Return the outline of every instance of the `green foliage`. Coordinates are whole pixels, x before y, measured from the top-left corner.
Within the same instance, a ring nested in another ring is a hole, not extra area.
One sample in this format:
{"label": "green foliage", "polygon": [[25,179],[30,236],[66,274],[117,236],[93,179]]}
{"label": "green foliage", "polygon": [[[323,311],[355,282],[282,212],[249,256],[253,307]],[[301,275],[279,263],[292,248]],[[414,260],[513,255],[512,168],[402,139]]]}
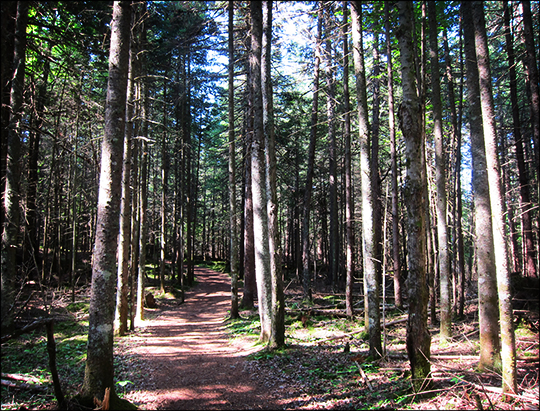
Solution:
{"label": "green foliage", "polygon": [[255,336],[259,336],[260,332],[260,321],[258,313],[254,312],[246,317],[245,316],[239,319],[231,319],[227,321],[226,328],[232,337],[242,335]]}

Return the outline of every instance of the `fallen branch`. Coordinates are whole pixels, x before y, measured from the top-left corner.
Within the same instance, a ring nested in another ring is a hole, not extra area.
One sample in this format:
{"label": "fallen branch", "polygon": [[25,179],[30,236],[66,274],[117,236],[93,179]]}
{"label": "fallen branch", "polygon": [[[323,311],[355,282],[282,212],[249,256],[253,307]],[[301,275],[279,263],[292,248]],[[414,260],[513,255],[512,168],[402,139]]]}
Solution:
{"label": "fallen branch", "polygon": [[461,359],[474,360],[479,358],[479,356],[477,355],[454,355],[436,354],[432,354],[431,357],[432,359],[449,360],[457,360]]}
{"label": "fallen branch", "polygon": [[346,318],[348,317],[344,310],[332,309],[286,309],[286,313],[290,315],[307,315],[314,316],[312,315],[327,316],[331,316],[339,318]]}
{"label": "fallen branch", "polygon": [[[49,360],[49,365],[53,382],[54,391],[60,408],[63,408],[65,402],[65,398],[62,391],[56,365],[56,346],[54,338],[54,319],[50,318],[40,318],[28,325],[16,331],[9,335],[2,337],[1,341],[2,343],[34,330],[44,325],[46,326],[47,342],[47,348]],[[2,384],[14,388],[19,385],[6,380],[2,380]],[[28,386],[27,389],[34,389],[35,386],[30,387],[29,384],[22,384],[19,386]]]}
{"label": "fallen branch", "polygon": [[344,338],[349,337],[353,335],[358,334],[363,332],[363,330],[356,330],[356,331],[343,334],[335,336],[329,337],[324,338],[316,341],[313,343],[320,344],[326,342]]}
{"label": "fallen branch", "polygon": [[19,381],[27,382],[39,383],[39,379],[33,376],[28,376],[20,374],[2,373],[1,376],[2,379],[7,379]]}
{"label": "fallen branch", "polygon": [[540,361],[540,357],[539,356],[533,357],[522,357],[520,356],[516,358],[517,361],[530,362],[538,362]]}
{"label": "fallen branch", "polygon": [[48,387],[41,385],[29,384],[25,382],[21,383],[17,383],[12,381],[2,379],[1,381],[1,385],[7,387],[15,389],[26,390],[34,391],[39,392],[46,392]]}
{"label": "fallen branch", "polygon": [[370,391],[373,391],[373,388],[367,376],[364,371],[361,367],[358,361],[354,361],[358,368],[363,379],[365,383],[368,387]]}
{"label": "fallen branch", "polygon": [[24,334],[34,330],[47,323],[53,320],[50,318],[40,318],[20,329],[16,330],[11,334],[6,335],[2,337],[0,341],[2,344],[10,340],[18,337]]}

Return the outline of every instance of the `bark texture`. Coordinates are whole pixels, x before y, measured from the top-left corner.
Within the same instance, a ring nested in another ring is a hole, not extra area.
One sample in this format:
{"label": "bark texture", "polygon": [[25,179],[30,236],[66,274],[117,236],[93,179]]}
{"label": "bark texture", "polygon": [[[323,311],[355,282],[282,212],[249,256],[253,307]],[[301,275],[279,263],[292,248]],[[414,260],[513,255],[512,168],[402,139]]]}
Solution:
{"label": "bark texture", "polygon": [[496,269],[497,273],[497,285],[499,301],[499,316],[501,328],[501,353],[503,369],[502,373],[503,379],[503,392],[517,393],[515,339],[512,322],[512,308],[509,270],[508,269],[508,255],[506,245],[506,236],[503,215],[503,208],[501,190],[501,183],[498,159],[497,135],[492,87],[492,79],[489,59],[488,42],[485,26],[484,7],[483,2],[476,1],[472,3],[475,32],[475,44],[478,69],[484,140],[491,207]]}
{"label": "bark texture", "polygon": [[113,355],[113,327],[115,307],[116,257],[119,221],[122,169],[122,159],[125,122],[131,15],[131,1],[114,3],[111,27],[111,44],[109,60],[109,76],[105,112],[105,132],[102,145],[102,154],[98,204],[97,227],[93,258],[91,298],[89,312],[89,327],[87,356],[84,380],[81,392],[81,397],[91,399],[95,397],[101,400],[107,388],[111,389],[111,398],[119,401],[115,394]]}
{"label": "bark texture", "polygon": [[356,80],[356,87],[358,103],[359,138],[360,150],[360,163],[362,203],[362,231],[363,241],[362,246],[363,256],[364,288],[367,299],[367,310],[366,322],[369,334],[370,350],[370,356],[375,359],[382,355],[379,303],[379,284],[376,271],[377,250],[374,232],[373,192],[369,154],[369,141],[370,137],[369,129],[364,64],[362,54],[361,2],[355,1],[351,6],[354,61]]}
{"label": "bark texture", "polygon": [[500,344],[499,335],[497,285],[491,214],[491,210],[484,144],[479,92],[478,73],[474,40],[474,23],[472,19],[471,2],[463,1],[462,5],[463,27],[464,31],[466,66],[470,127],[471,149],[472,158],[474,203],[475,217],[476,251],[478,282],[480,349],[479,369],[494,369],[500,366]]}
{"label": "bark texture", "polygon": [[405,143],[406,177],[404,195],[404,200],[407,210],[407,217],[406,228],[408,235],[407,241],[408,257],[408,291],[409,313],[407,327],[406,346],[411,367],[413,388],[417,391],[423,390],[429,386],[430,366],[430,347],[431,339],[427,325],[427,311],[428,293],[426,271],[426,183],[424,148],[421,125],[421,109],[416,86],[415,51],[412,36],[414,27],[412,3],[405,1],[398,2],[399,22],[396,34],[398,38],[401,55],[403,101],[399,110],[399,120]]}

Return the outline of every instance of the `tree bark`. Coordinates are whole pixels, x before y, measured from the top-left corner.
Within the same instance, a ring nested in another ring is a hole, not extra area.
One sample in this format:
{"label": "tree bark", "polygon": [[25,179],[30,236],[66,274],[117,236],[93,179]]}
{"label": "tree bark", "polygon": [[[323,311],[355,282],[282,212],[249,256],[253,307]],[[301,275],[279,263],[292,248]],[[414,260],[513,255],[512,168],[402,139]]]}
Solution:
{"label": "tree bark", "polygon": [[515,60],[512,35],[510,24],[510,13],[507,0],[503,4],[505,27],[505,33],[510,82],[510,95],[512,108],[513,128],[518,174],[520,198],[520,211],[522,227],[523,257],[524,266],[522,275],[533,278],[537,276],[534,240],[531,218],[532,213],[531,209],[530,182],[524,154],[523,139],[519,108],[516,71],[515,66]]}
{"label": "tree bark", "polygon": [[437,227],[439,256],[438,260],[440,281],[440,305],[441,309],[440,334],[440,344],[445,344],[452,336],[452,316],[450,292],[450,275],[448,241],[447,207],[446,188],[446,160],[442,121],[442,109],[440,89],[440,81],[438,53],[438,30],[436,2],[427,2],[430,33],[429,37],[430,41],[431,73],[432,99],[434,123],[435,157],[435,168],[437,193],[436,203]]}
{"label": "tree bark", "polygon": [[255,254],[255,269],[257,285],[259,312],[261,327],[260,342],[266,344],[270,342],[271,334],[272,312],[271,313],[272,301],[271,270],[270,262],[267,199],[267,193],[265,157],[265,146],[263,124],[263,109],[261,79],[262,29],[262,3],[257,1],[251,1],[250,6],[252,27],[251,40],[251,54],[250,59],[253,94],[253,127],[252,160],[251,166],[252,176],[253,216]]}
{"label": "tree bark", "polygon": [[125,132],[123,146],[123,164],[121,188],[120,223],[120,228],[118,246],[119,250],[118,257],[117,292],[116,312],[115,316],[119,335],[122,336],[126,334],[128,325],[128,298],[129,266],[131,239],[131,202],[132,198],[130,182],[131,178],[131,164],[133,129],[134,80],[133,50],[130,48],[129,66],[128,73],[126,114],[125,127]]}
{"label": "tree bark", "polygon": [[[528,82],[531,91],[530,96],[532,128],[533,139],[535,147],[535,164],[540,164],[540,104],[539,75],[537,55],[537,49],[535,45],[535,39],[532,19],[531,14],[530,0],[521,1],[523,8],[523,36],[526,48],[526,54],[525,63],[527,68]],[[537,176],[538,192],[540,196],[540,177]]]}
{"label": "tree bark", "polygon": [[489,195],[489,187],[486,164],[486,156],[483,138],[482,116],[480,104],[478,74],[474,41],[474,23],[472,19],[472,13],[471,2],[463,1],[461,6],[463,21],[467,84],[468,94],[471,147],[473,178],[472,182],[474,195],[475,229],[476,238],[475,243],[475,250],[477,263],[478,283],[480,349],[479,370],[500,368],[500,358],[499,321],[496,273],[491,213],[491,207]]}
{"label": "tree bark", "polygon": [[373,193],[369,155],[369,142],[370,138],[366,92],[365,73],[363,57],[362,34],[362,5],[361,1],[354,1],[351,8],[353,43],[354,63],[356,79],[356,88],[358,103],[358,109],[361,181],[362,203],[363,266],[365,298],[367,302],[367,314],[366,323],[369,334],[369,355],[375,359],[381,357],[382,353],[380,320],[379,303],[379,284],[377,279],[376,266],[377,250],[374,233]]}
{"label": "tree bark", "polygon": [[503,392],[516,393],[517,389],[515,354],[515,339],[512,322],[512,311],[510,281],[503,214],[500,174],[497,153],[497,133],[495,121],[495,114],[493,98],[487,36],[485,26],[483,2],[476,0],[473,4],[473,15],[475,30],[475,43],[479,80],[480,96],[486,155],[487,169],[491,207],[497,278],[501,332],[503,376]]}
{"label": "tree bark", "polygon": [[129,53],[131,10],[131,2],[114,2],[111,29],[111,42],[109,62],[109,78],[105,111],[105,131],[102,146],[102,155],[98,205],[98,220],[93,259],[91,296],[89,314],[88,348],[84,380],[81,392],[82,398],[92,401],[92,397],[103,398],[106,388],[110,389],[113,402],[120,401],[115,392],[113,356],[113,328],[115,304],[116,256],[118,235],[122,170],[122,153],[125,127],[126,99]]}
{"label": "tree bark", "polygon": [[321,55],[322,19],[322,6],[319,4],[317,20],[317,35],[315,47],[314,75],[313,86],[313,97],[310,130],[310,140],[308,150],[308,159],[306,179],[306,183],[303,202],[302,229],[302,259],[303,273],[302,277],[303,287],[303,300],[312,301],[312,296],[311,283],[312,279],[309,254],[310,244],[309,234],[311,206],[311,200],[313,188],[313,181],[315,158],[315,150],[317,135],[318,111],[319,87],[319,78]]}
{"label": "tree bark", "polygon": [[329,209],[330,213],[329,218],[330,222],[329,239],[329,256],[328,254],[329,266],[327,283],[332,284],[333,291],[337,290],[338,282],[339,258],[339,226],[338,215],[337,192],[337,147],[335,125],[336,121],[335,114],[335,75],[333,67],[333,50],[331,29],[332,25],[330,19],[333,14],[328,12],[325,18],[325,33],[326,37],[324,58],[325,70],[327,85],[326,89],[327,99],[328,144],[329,174],[329,199],[330,205]]}
{"label": "tree bark", "polygon": [[430,363],[430,345],[431,339],[427,325],[427,309],[428,295],[425,264],[426,258],[426,180],[424,160],[424,142],[422,138],[421,121],[421,112],[416,83],[415,55],[412,37],[414,26],[412,3],[405,1],[398,2],[399,22],[396,34],[399,41],[401,57],[403,100],[399,110],[400,127],[405,141],[406,181],[404,195],[404,199],[407,209],[408,288],[409,315],[407,323],[407,332],[406,343],[409,360],[411,365],[412,381],[415,391],[421,391],[429,387]]}
{"label": "tree bark", "polygon": [[20,208],[19,204],[20,194],[19,184],[20,180],[21,158],[20,152],[21,146],[21,121],[23,106],[23,100],[25,69],[26,39],[26,31],[28,20],[28,2],[21,1],[17,3],[17,10],[14,37],[13,60],[13,75],[10,92],[10,104],[11,110],[7,127],[7,141],[5,145],[6,150],[1,156],[7,155],[5,162],[5,179],[3,197],[1,264],[1,329],[2,335],[13,327],[13,315],[12,306],[15,302],[14,285],[17,271],[16,258],[20,220]]}
{"label": "tree bark", "polygon": [[[244,185],[244,247],[243,259],[244,281],[244,290],[241,305],[245,308],[253,308],[257,287],[255,275],[255,252],[253,220],[252,172],[251,166],[252,160],[253,120],[253,90],[251,86],[252,82],[252,70],[249,60],[246,65],[247,77],[247,85],[246,98],[247,102],[245,112],[244,151]],[[248,36],[246,41],[248,44],[247,50],[251,49],[251,36]]]}
{"label": "tree bark", "polygon": [[403,306],[402,296],[401,263],[400,257],[399,210],[398,174],[397,163],[396,141],[395,130],[395,115],[394,106],[393,83],[392,48],[391,49],[390,26],[389,3],[385,1],[385,26],[387,53],[388,99],[388,107],[389,125],[391,164],[392,176],[391,174],[392,184],[392,244],[393,266],[393,277],[395,305],[399,308]]}
{"label": "tree bark", "polygon": [[277,182],[276,167],[273,98],[273,91],[271,75],[272,14],[273,1],[264,1],[263,24],[261,78],[263,114],[263,127],[265,147],[267,204],[269,239],[270,268],[271,272],[271,332],[268,346],[271,350],[281,348],[285,343],[285,320],[284,316],[285,304],[282,280],[281,263],[282,256],[280,243],[278,221]]}
{"label": "tree bark", "polygon": [[231,305],[230,318],[239,318],[238,306],[239,308],[238,285],[238,262],[237,257],[238,253],[237,232],[236,199],[236,186],[235,182],[236,168],[235,140],[234,125],[234,2],[230,0],[228,4],[228,50],[229,54],[228,79],[228,91],[229,103],[228,110],[229,128],[228,132],[229,144],[229,209],[230,216],[229,218],[230,228],[230,261],[231,283]]}
{"label": "tree bark", "polygon": [[348,17],[348,2],[343,0],[343,23],[342,30],[344,63],[343,61],[343,85],[345,120],[344,129],[345,149],[344,161],[345,169],[345,216],[346,262],[346,286],[345,295],[347,316],[351,319],[354,315],[353,300],[353,290],[354,272],[355,268],[354,263],[354,227],[353,223],[354,215],[352,174],[351,155],[351,126],[350,117],[351,117],[349,85],[349,66]]}

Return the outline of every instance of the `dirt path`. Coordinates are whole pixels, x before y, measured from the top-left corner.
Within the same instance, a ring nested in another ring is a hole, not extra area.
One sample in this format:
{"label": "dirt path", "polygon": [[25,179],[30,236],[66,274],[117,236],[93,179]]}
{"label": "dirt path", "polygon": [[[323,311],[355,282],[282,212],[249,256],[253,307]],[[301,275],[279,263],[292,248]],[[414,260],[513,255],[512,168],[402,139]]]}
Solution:
{"label": "dirt path", "polygon": [[208,269],[196,268],[198,285],[186,293],[185,304],[162,307],[158,317],[149,321],[143,332],[132,338],[137,341],[129,350],[142,361],[142,373],[144,377],[144,388],[125,397],[131,401],[140,404],[141,409],[167,409],[171,410],[192,409],[273,409],[280,408],[267,390],[244,370],[245,356],[262,348],[253,346],[252,342],[241,340],[229,341],[224,328],[224,320],[230,307],[230,281],[228,276]]}

